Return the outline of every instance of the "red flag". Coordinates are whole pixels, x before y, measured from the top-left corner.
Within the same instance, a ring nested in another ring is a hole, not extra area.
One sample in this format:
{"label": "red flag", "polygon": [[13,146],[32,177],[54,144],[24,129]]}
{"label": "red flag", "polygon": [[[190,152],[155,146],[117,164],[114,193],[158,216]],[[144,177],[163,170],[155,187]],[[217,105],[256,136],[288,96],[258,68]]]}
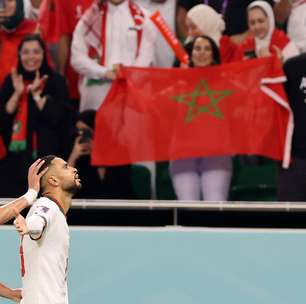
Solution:
{"label": "red flag", "polygon": [[92,161],[94,165],[115,165],[152,160],[161,161],[192,157],[219,155],[252,154],[261,155],[284,161],[284,166],[289,164],[293,121],[291,112],[281,83],[285,81],[280,63],[276,57],[266,58],[232,63],[206,68],[176,69],[141,68],[123,68],[124,79],[115,81],[109,93],[97,113]]}

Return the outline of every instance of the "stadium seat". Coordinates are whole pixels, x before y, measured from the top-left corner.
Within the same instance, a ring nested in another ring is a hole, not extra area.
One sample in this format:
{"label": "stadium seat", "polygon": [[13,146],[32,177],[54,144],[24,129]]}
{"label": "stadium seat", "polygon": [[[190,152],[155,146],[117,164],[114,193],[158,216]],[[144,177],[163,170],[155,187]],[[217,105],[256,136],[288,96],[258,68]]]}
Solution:
{"label": "stadium seat", "polygon": [[135,164],[133,164],[131,168],[132,174],[132,184],[134,192],[136,199],[151,199],[151,175],[150,171],[146,166]]}
{"label": "stadium seat", "polygon": [[233,176],[230,194],[230,200],[235,201],[276,201],[276,185],[277,163],[274,161],[266,158],[253,156],[239,156],[234,158],[234,174]]}
{"label": "stadium seat", "polygon": [[156,168],[156,185],[157,199],[164,200],[175,200],[176,196],[173,187],[170,175],[169,174],[169,163],[167,162],[158,162]]}

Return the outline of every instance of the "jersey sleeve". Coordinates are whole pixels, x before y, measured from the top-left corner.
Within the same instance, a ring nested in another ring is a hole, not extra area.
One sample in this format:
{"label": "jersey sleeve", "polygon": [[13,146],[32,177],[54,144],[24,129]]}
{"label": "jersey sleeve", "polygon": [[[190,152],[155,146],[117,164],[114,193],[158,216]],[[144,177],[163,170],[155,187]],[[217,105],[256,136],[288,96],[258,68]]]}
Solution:
{"label": "jersey sleeve", "polygon": [[26,219],[27,225],[28,225],[29,233],[32,239],[36,240],[40,239],[46,229],[47,226],[51,224],[53,220],[58,208],[55,204],[51,204],[47,199],[43,198],[37,200],[35,204],[32,207]]}

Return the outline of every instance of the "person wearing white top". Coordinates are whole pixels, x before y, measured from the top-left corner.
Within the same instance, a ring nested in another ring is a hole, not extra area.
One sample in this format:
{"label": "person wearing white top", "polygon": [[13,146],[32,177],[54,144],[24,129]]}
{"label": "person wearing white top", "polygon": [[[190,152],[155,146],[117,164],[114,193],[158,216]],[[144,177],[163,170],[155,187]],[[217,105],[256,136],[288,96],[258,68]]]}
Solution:
{"label": "person wearing white top", "polygon": [[81,97],[80,104],[80,111],[91,109],[97,110],[103,101],[111,85],[111,81],[116,78],[120,65],[146,67],[150,66],[154,61],[156,35],[156,31],[149,17],[149,13],[131,0],[113,0],[101,1],[96,2],[87,10],[78,23],[74,32],[73,37],[71,51],[71,61],[72,67],[80,74],[80,81],[79,88]]}
{"label": "person wearing white top", "polygon": [[22,290],[22,297],[21,304],[68,304],[67,276],[69,249],[69,231],[66,219],[66,215],[71,205],[73,195],[81,188],[81,183],[76,169],[70,166],[62,159],[51,155],[42,158],[45,162],[41,170],[47,166],[48,170],[42,178],[41,183],[42,198],[38,199],[33,205],[25,220],[19,213],[16,217],[14,224],[18,232],[22,235],[22,239],[20,251],[21,259],[22,281],[23,285]]}
{"label": "person wearing white top", "polygon": [[285,24],[286,21],[288,21],[287,26],[287,31],[288,35],[293,41],[297,46],[301,53],[306,53],[306,0],[273,0],[276,2],[275,7],[276,19],[279,24]]}
{"label": "person wearing white top", "polygon": [[24,4],[24,6],[25,18],[28,19],[37,20],[38,18],[39,11],[39,7],[40,5],[42,0],[23,0]]}
{"label": "person wearing white top", "polygon": [[[174,34],[175,32],[175,20],[176,4],[176,0],[135,0],[136,3],[148,10],[151,14],[157,11],[159,11],[169,27]],[[175,58],[173,50],[170,47],[163,36],[159,33],[157,36],[157,47],[155,48],[156,52],[155,55],[154,66],[161,67],[172,67]]]}

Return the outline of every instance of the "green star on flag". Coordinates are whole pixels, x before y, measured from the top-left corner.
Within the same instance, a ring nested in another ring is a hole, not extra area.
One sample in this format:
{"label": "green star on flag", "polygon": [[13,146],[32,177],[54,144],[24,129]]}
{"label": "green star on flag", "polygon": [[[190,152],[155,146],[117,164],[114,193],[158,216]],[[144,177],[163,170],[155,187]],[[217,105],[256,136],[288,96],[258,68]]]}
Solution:
{"label": "green star on flag", "polygon": [[[177,102],[184,104],[188,106],[188,110],[185,118],[185,122],[188,123],[192,122],[194,118],[203,113],[207,113],[214,116],[219,119],[223,119],[223,114],[218,107],[218,103],[224,98],[233,94],[233,92],[229,90],[218,90],[220,91],[210,89],[208,84],[205,80],[201,80],[196,86],[194,91],[190,93],[187,93],[171,97]],[[202,105],[198,103],[200,97],[208,97],[210,102],[206,105]]]}

